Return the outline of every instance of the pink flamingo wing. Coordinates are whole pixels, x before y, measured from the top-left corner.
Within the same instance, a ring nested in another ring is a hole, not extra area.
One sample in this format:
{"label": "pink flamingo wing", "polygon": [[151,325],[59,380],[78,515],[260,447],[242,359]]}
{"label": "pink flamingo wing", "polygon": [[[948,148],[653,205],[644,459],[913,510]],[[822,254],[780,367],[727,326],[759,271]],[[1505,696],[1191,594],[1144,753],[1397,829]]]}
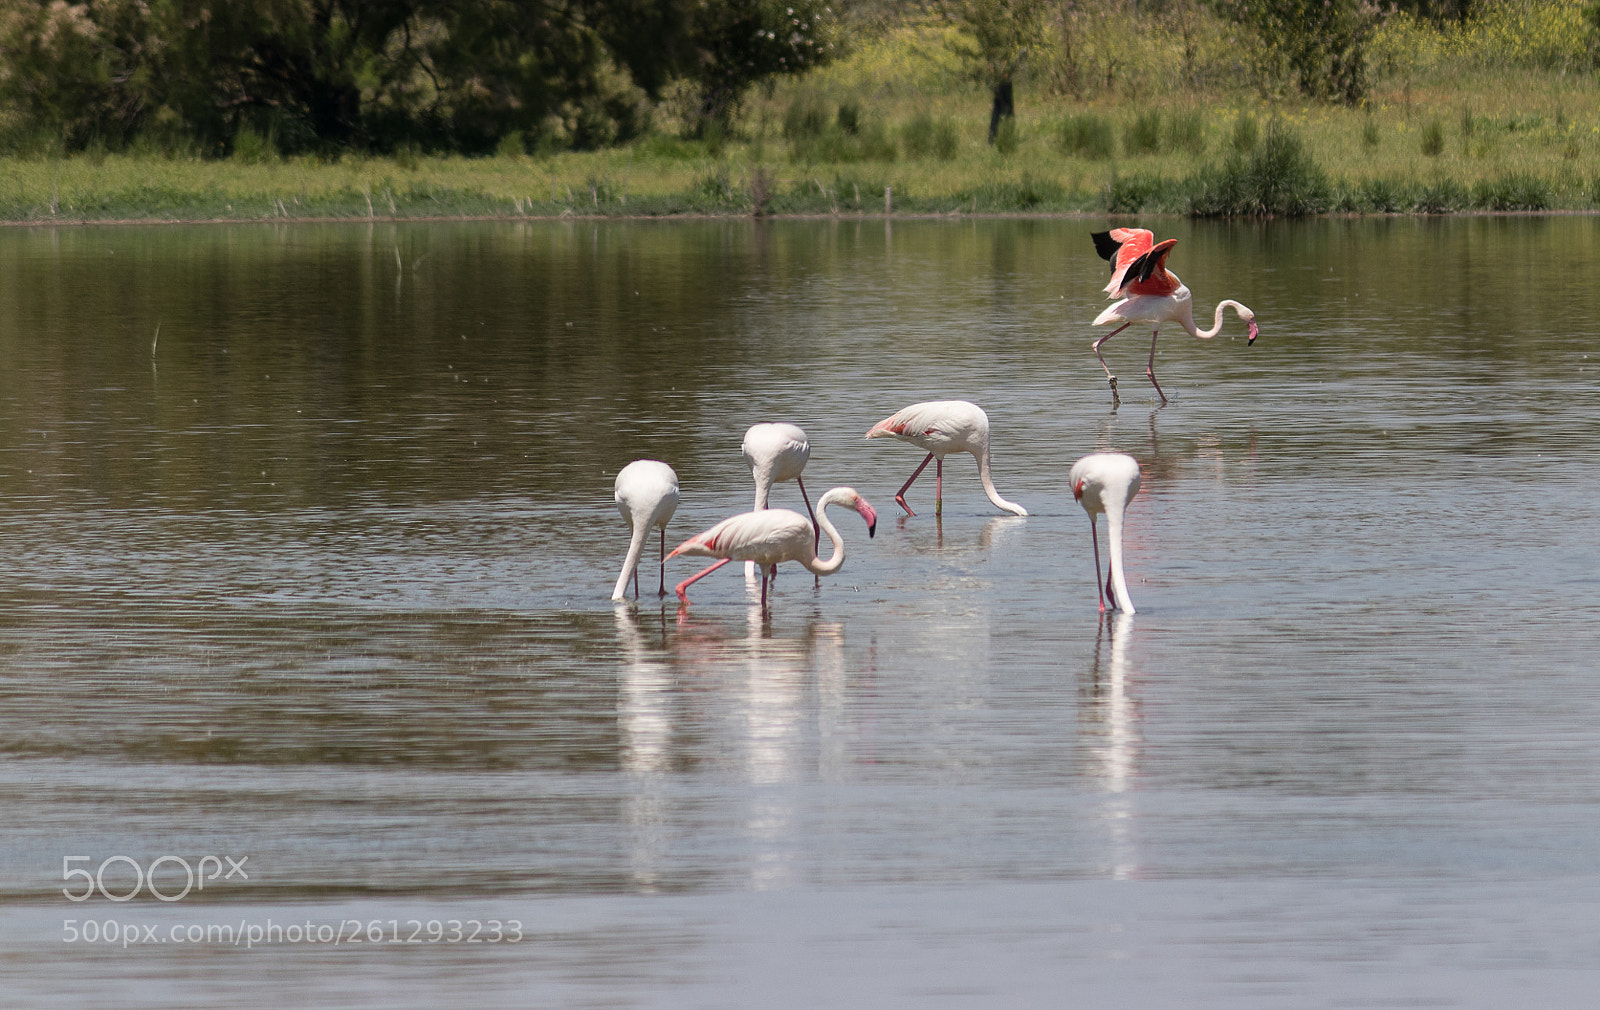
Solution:
{"label": "pink flamingo wing", "polygon": [[1131,265],[1151,250],[1155,243],[1153,232],[1145,229],[1112,229],[1109,234],[1113,240],[1119,243],[1113,267],[1113,275],[1110,282],[1104,290],[1113,297],[1117,297],[1123,286],[1124,275]]}

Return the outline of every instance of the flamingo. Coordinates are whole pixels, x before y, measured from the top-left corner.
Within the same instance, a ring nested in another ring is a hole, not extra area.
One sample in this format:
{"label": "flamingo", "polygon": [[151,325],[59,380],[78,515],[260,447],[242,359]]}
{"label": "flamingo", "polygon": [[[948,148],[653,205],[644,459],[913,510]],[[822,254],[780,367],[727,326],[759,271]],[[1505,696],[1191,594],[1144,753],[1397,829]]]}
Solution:
{"label": "flamingo", "polygon": [[631,540],[622,570],[611,598],[615,601],[625,600],[627,583],[631,575],[633,580],[635,597],[639,595],[637,567],[650,527],[659,527],[661,539],[661,585],[659,595],[665,596],[664,569],[666,528],[679,502],[679,485],[676,473],[668,464],[654,460],[635,460],[619,471],[615,480],[614,493],[619,510],[631,528]]}
{"label": "flamingo", "polygon": [[825,561],[819,560],[816,553],[816,532],[812,523],[796,512],[785,509],[757,510],[731,517],[677,546],[667,557],[680,555],[714,557],[723,559],[676,586],[677,597],[685,604],[689,603],[686,592],[690,585],[733,560],[745,560],[763,567],[761,607],[766,611],[768,583],[775,578],[777,564],[795,560],[818,577],[838,571],[845,559],[845,543],[825,514],[829,505],[844,505],[857,511],[867,523],[869,537],[874,536],[877,518],[875,509],[851,487],[835,487],[819,499],[816,510],[818,523],[833,543],[833,554]]}
{"label": "flamingo", "polygon": [[895,501],[910,515],[916,515],[905,502],[904,495],[929,462],[937,459],[935,514],[942,515],[942,463],[947,453],[970,452],[977,460],[981,482],[990,501],[1002,510],[1020,516],[1028,515],[1026,508],[1002,498],[994,487],[990,470],[989,441],[990,428],[987,415],[981,408],[971,402],[955,400],[917,403],[904,408],[867,431],[865,438],[894,437],[928,451],[928,454],[895,496]]}
{"label": "flamingo", "polygon": [[[757,423],[746,431],[740,451],[751,470],[756,486],[754,511],[766,510],[771,487],[774,483],[795,480],[814,524],[816,515],[805,491],[801,475],[809,459],[810,446],[806,433],[798,426],[786,423]],[[746,565],[747,577],[755,574],[754,562]],[[814,532],[814,551],[820,541],[820,533]]]}
{"label": "flamingo", "polygon": [[[1130,615],[1136,612],[1127,589],[1122,560],[1122,522],[1125,509],[1140,489],[1141,474],[1139,464],[1133,457],[1118,453],[1097,453],[1083,457],[1072,466],[1068,477],[1074,496],[1089,516],[1096,571],[1096,585],[1102,614],[1106,611],[1105,598],[1111,597],[1114,607]],[[1110,565],[1105,586],[1101,586],[1096,518],[1101,512],[1107,516]]]}
{"label": "flamingo", "polygon": [[1232,306],[1239,318],[1249,324],[1247,347],[1257,338],[1259,331],[1253,311],[1235,300],[1224,300],[1217,305],[1212,329],[1199,331],[1193,319],[1192,294],[1179,278],[1165,268],[1165,260],[1178,240],[1172,238],[1155,244],[1153,233],[1144,229],[1121,228],[1092,234],[1098,254],[1110,262],[1113,275],[1105,290],[1110,297],[1122,299],[1098,315],[1092,325],[1100,326],[1119,321],[1123,324],[1091,345],[1107,375],[1115,402],[1117,398],[1117,378],[1112,375],[1100,351],[1101,345],[1136,321],[1153,322],[1151,350],[1146,372],[1163,404],[1168,402],[1153,372],[1156,339],[1162,322],[1176,322],[1193,337],[1211,340],[1221,331],[1224,307]]}

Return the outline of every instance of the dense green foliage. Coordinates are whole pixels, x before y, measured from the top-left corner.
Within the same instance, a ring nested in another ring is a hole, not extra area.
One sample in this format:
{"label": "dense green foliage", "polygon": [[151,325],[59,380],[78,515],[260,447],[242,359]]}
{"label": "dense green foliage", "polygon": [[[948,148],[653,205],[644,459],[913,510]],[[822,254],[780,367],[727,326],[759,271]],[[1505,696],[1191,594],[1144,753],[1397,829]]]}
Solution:
{"label": "dense green foliage", "polygon": [[204,153],[226,153],[244,136],[247,149],[261,137],[270,148],[488,151],[512,139],[526,147],[591,148],[636,136],[647,124],[650,100],[674,77],[697,83],[706,115],[727,121],[750,83],[807,68],[830,56],[828,11],[813,0],[246,0],[99,0],[74,6],[58,0],[0,0],[0,103],[12,141],[57,137],[69,151],[99,144],[116,150],[141,138],[167,150],[190,143]]}

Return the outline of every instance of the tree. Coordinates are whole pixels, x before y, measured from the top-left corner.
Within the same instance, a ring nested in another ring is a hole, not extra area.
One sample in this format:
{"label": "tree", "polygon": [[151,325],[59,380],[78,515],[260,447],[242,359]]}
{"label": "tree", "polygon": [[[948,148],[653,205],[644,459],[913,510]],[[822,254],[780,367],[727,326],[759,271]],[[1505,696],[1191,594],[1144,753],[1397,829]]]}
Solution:
{"label": "tree", "polygon": [[114,145],[157,130],[183,136],[211,152],[223,152],[243,127],[274,134],[284,147],[392,147],[403,144],[466,151],[488,150],[509,131],[552,135],[564,145],[593,146],[629,136],[643,125],[642,103],[686,61],[688,31],[686,0],[102,0],[74,6],[59,0],[0,0],[0,107],[22,130],[60,134],[71,148],[97,140]]}
{"label": "tree", "polygon": [[946,7],[946,15],[958,28],[959,34],[950,44],[951,50],[962,59],[971,78],[991,90],[992,102],[988,141],[993,144],[1003,120],[1015,116],[1014,83],[1034,48],[1040,44],[1043,34],[1043,0],[952,0]]}
{"label": "tree", "polygon": [[1367,87],[1365,48],[1378,16],[1377,9],[1361,0],[1231,0],[1233,19],[1254,28],[1263,46],[1258,56],[1265,77],[1289,80],[1306,97],[1335,100],[1354,105],[1365,95]]}
{"label": "tree", "polygon": [[833,37],[838,24],[831,8],[818,0],[689,0],[687,54],[682,71],[697,89],[695,119],[690,129],[698,135],[711,127],[728,130],[750,85],[782,75],[799,73],[827,62],[838,52]]}

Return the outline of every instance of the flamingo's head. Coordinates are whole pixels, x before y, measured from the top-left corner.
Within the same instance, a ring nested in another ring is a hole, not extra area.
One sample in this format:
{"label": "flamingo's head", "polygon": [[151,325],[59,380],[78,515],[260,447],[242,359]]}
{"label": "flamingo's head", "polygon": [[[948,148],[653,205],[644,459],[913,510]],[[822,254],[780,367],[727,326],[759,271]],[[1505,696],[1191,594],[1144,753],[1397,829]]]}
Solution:
{"label": "flamingo's head", "polygon": [[1239,317],[1248,324],[1247,346],[1253,345],[1259,334],[1259,328],[1256,322],[1254,312],[1245,306],[1234,303]]}
{"label": "flamingo's head", "polygon": [[847,503],[860,514],[867,524],[869,538],[874,537],[877,521],[877,514],[875,509],[863,498],[858,494],[853,494],[853,499]]}

